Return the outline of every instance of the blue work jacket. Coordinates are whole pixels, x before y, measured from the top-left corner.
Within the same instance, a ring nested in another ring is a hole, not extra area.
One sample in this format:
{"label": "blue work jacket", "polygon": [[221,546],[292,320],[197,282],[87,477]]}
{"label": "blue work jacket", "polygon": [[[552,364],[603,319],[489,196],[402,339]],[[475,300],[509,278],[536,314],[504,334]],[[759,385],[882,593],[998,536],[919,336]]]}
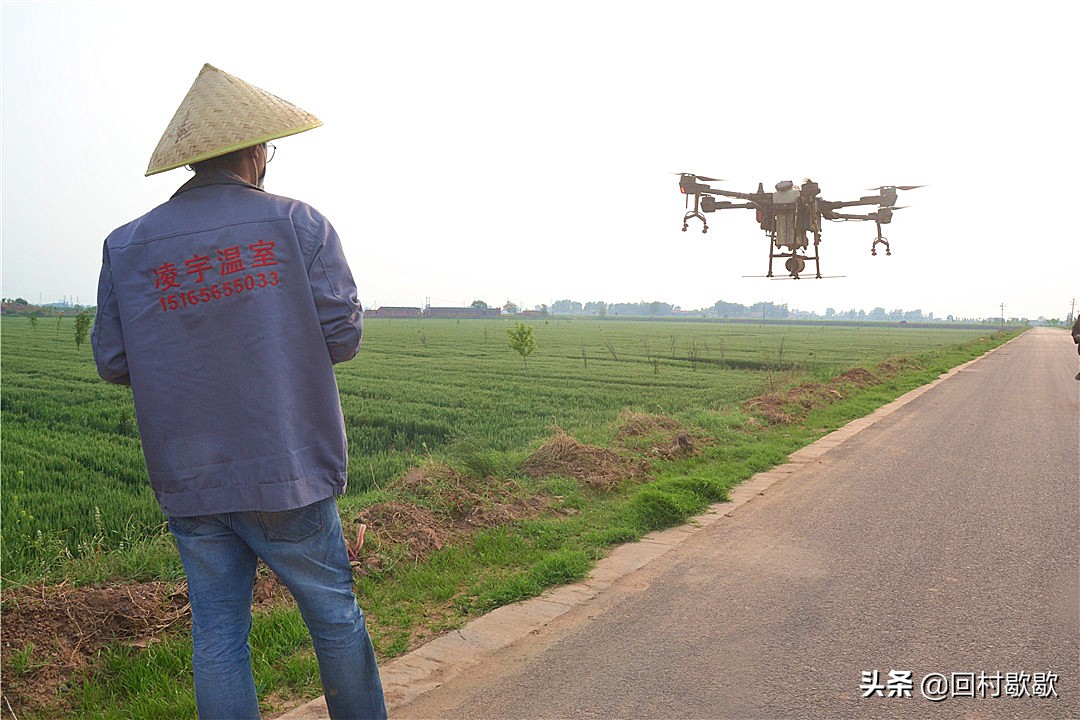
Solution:
{"label": "blue work jacket", "polygon": [[333,364],[351,359],[359,351],[363,310],[336,231],[322,215],[305,203],[267,193],[229,172],[197,175],[164,204],[110,234],[105,242],[92,344],[99,375],[109,382],[131,385],[149,479],[164,514],[179,517],[239,511],[279,511],[299,507],[344,492],[347,476],[347,442]]}

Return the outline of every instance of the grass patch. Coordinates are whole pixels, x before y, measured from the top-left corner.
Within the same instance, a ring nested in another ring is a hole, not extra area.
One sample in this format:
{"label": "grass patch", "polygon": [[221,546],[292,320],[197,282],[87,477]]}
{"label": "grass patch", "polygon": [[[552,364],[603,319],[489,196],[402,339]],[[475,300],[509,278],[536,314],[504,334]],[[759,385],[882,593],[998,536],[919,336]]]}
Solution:
{"label": "grass patch", "polygon": [[696,494],[690,491],[676,488],[665,488],[650,486],[637,491],[624,508],[623,515],[628,525],[642,530],[646,532],[670,527],[681,523],[702,508],[702,503]]}

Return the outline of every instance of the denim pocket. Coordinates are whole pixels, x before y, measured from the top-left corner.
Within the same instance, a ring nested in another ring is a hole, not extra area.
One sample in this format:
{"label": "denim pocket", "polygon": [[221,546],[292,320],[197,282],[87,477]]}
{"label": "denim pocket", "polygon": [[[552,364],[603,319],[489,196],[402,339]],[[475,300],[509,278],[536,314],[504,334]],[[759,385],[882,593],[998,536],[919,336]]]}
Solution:
{"label": "denim pocket", "polygon": [[321,531],[323,527],[322,514],[322,502],[295,509],[277,512],[258,512],[257,515],[267,540],[272,541],[297,542],[305,539]]}
{"label": "denim pocket", "polygon": [[167,518],[170,531],[186,535],[197,534],[197,530],[204,524],[201,520],[199,516],[190,516],[186,517],[171,517]]}

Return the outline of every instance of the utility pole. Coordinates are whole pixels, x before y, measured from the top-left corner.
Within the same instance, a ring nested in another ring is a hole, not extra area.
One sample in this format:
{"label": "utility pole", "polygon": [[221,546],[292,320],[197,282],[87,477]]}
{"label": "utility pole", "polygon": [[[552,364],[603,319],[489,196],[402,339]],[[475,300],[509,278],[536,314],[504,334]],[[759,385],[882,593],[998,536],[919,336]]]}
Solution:
{"label": "utility pole", "polygon": [[1071,302],[1071,307],[1070,312],[1068,318],[1068,323],[1072,324],[1071,323],[1075,321],[1075,312],[1077,300],[1074,297]]}
{"label": "utility pole", "polygon": [[1005,304],[1001,302],[1001,323],[1002,327],[1004,327],[1005,321],[1005,315],[1004,310]]}

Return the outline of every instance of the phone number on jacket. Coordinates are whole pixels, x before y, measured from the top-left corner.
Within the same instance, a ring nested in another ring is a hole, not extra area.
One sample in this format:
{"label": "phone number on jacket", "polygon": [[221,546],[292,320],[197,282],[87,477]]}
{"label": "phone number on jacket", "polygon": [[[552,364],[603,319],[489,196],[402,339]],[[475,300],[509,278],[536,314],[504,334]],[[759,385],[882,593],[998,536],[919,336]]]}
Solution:
{"label": "phone number on jacket", "polygon": [[223,283],[203,287],[197,290],[191,290],[185,293],[174,294],[161,297],[159,301],[163,312],[171,311],[217,300],[267,287],[277,287],[280,283],[279,275],[275,270],[268,273],[248,274]]}

